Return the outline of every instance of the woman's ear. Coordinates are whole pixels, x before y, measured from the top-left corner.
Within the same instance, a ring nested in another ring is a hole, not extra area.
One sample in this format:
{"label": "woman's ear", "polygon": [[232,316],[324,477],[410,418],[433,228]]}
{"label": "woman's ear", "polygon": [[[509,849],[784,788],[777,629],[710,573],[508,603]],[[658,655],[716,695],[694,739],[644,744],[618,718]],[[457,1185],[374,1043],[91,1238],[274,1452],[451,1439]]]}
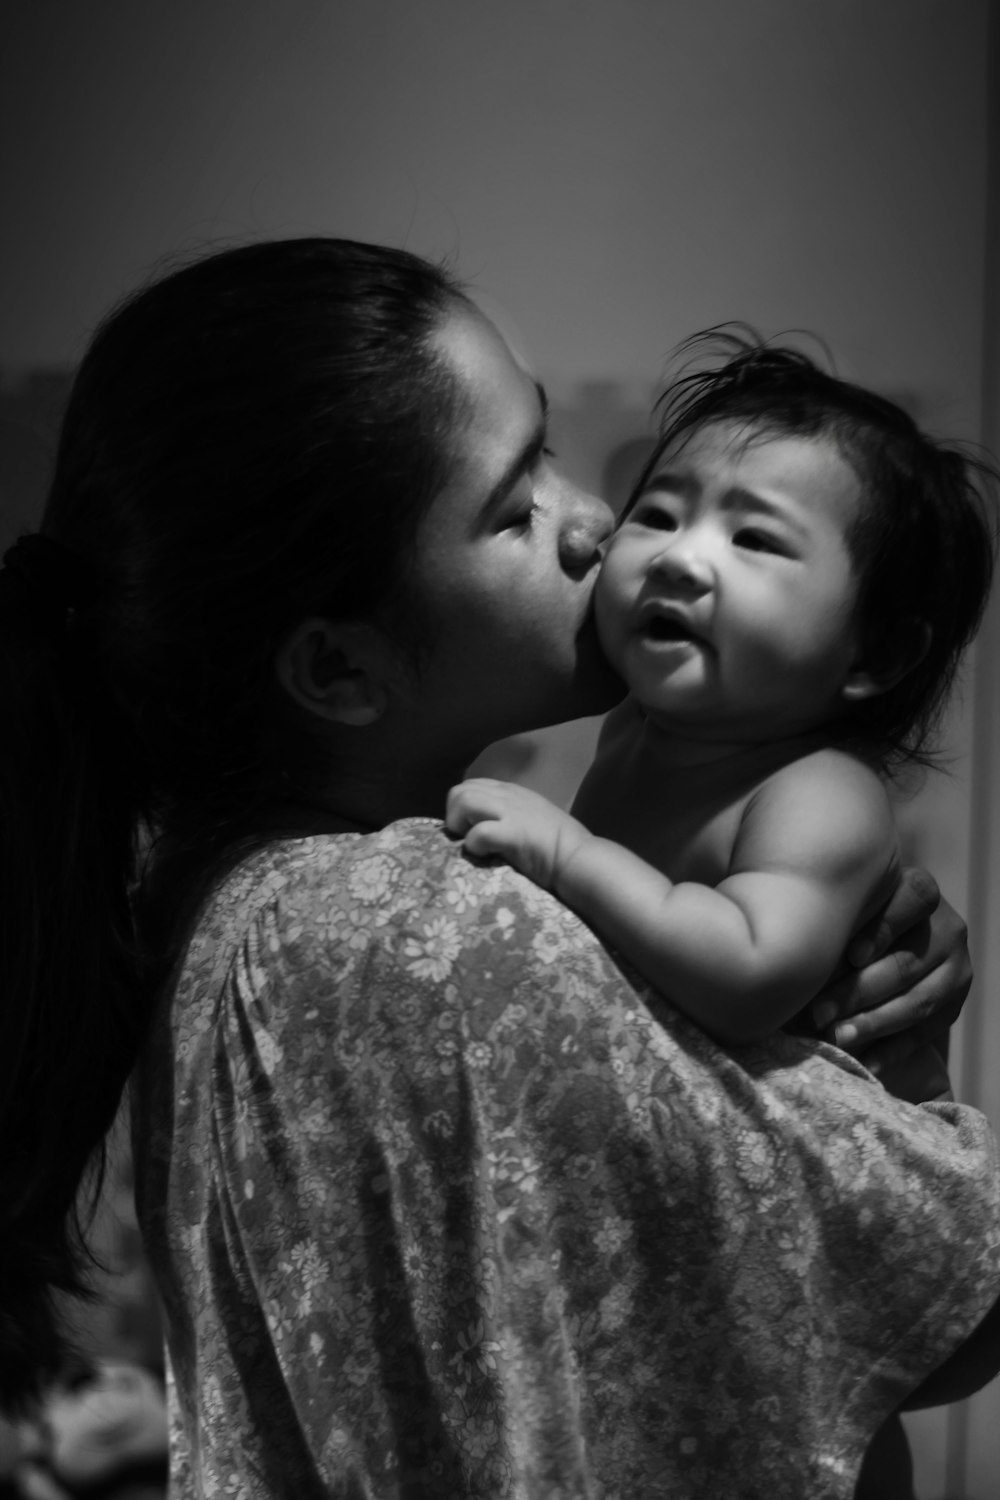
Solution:
{"label": "woman's ear", "polygon": [[274,661],[279,681],[293,700],[302,708],[330,722],[356,727],[367,726],[382,717],[389,699],[389,684],[397,658],[386,636],[375,625],[364,622],[339,622],[313,616],[302,621],[281,644]]}
{"label": "woman's ear", "polygon": [[841,694],[844,699],[855,702],[877,696],[890,690],[921,662],[926,655],[931,643],[931,629],[925,622],[914,616],[900,622],[884,636],[875,649],[866,651],[864,661],[853,665],[841,687]]}

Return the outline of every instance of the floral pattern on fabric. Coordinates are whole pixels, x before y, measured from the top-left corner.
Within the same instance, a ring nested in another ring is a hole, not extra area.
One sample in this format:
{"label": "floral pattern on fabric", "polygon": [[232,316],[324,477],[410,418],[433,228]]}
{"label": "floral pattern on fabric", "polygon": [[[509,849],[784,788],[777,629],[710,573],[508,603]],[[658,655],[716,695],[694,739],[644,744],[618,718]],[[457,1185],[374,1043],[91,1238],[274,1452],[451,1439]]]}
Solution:
{"label": "floral pattern on fabric", "polygon": [[508,868],[473,866],[430,820],[407,820],[376,834],[291,841],[253,856],[225,879],[200,917],[149,1046],[136,1109],[139,1210],[165,1305],[173,1380],[173,1492],[177,1500],[446,1497],[617,1500],[849,1497],[865,1443],[884,1417],[964,1338],[1000,1293],[1000,1213],[996,1148],[983,1118],[960,1105],[900,1105],[851,1059],[824,1044],[786,1036],[728,1055],[619,966],[578,918]]}

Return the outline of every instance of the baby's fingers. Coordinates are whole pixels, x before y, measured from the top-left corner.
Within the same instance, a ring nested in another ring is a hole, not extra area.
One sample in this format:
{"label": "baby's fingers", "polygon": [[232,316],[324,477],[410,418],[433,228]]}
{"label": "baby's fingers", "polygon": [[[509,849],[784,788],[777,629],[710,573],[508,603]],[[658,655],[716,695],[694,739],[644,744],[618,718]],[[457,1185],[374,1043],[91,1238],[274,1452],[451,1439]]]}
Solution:
{"label": "baby's fingers", "polygon": [[466,853],[478,859],[500,858],[509,857],[513,851],[511,841],[504,837],[504,826],[497,820],[484,820],[477,823],[466,832],[463,842],[463,847]]}
{"label": "baby's fingers", "polygon": [[496,790],[501,784],[481,777],[458,784],[450,789],[446,802],[445,825],[448,831],[456,837],[461,837],[477,824],[496,815],[499,810],[499,800]]}
{"label": "baby's fingers", "polygon": [[477,777],[453,787],[447,797],[445,827],[454,837],[462,839],[465,852],[477,859],[502,858],[520,867],[522,862],[517,814],[507,806],[507,784]]}

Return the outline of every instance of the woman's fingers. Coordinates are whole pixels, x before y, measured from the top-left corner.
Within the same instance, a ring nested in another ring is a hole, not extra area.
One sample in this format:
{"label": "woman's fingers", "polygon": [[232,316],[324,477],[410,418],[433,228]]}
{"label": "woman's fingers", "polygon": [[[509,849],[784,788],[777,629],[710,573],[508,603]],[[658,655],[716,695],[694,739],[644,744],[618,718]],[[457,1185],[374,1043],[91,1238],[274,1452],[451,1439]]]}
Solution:
{"label": "woman's fingers", "polygon": [[895,955],[829,987],[812,1011],[818,1027],[845,1049],[854,1052],[878,1038],[914,1027],[918,1039],[924,1039],[954,1024],[960,1013],[970,982],[968,965],[951,958],[920,978],[903,955]]}
{"label": "woman's fingers", "polygon": [[934,877],[922,867],[906,867],[901,872],[898,886],[884,909],[854,936],[847,950],[847,960],[858,968],[886,954],[897,940],[933,915],[941,902],[940,892]]}
{"label": "woman's fingers", "polygon": [[861,1007],[840,1013],[849,1018],[836,1020],[825,1029],[826,1036],[838,1046],[857,1055],[876,1041],[905,1033],[912,1045],[920,1045],[934,1035],[938,1035],[956,1020],[961,1004],[943,999],[938,976],[932,975],[929,979],[900,995],[881,1001],[871,1008],[862,1003]]}
{"label": "woman's fingers", "polygon": [[[908,896],[875,925],[896,933],[895,945],[854,972],[843,975],[825,988],[810,1008],[816,1026],[853,1052],[876,1039],[915,1026],[919,1040],[943,1030],[958,1018],[973,978],[965,923],[939,894],[935,881],[916,870],[907,883]],[[925,915],[913,923],[914,913],[922,910]],[[874,939],[881,947],[885,932]],[[934,909],[926,915],[932,897]]]}

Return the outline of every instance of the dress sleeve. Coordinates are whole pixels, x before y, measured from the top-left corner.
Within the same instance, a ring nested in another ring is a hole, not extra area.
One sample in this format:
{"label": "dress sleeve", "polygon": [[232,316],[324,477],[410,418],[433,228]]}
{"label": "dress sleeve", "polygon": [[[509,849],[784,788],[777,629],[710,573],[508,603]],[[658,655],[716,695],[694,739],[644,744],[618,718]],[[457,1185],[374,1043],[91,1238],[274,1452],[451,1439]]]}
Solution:
{"label": "dress sleeve", "polygon": [[256,915],[226,981],[213,1039],[213,1131],[219,1205],[207,1262],[217,1284],[235,1286],[258,1394],[299,1427],[330,1494],[503,1496],[850,1495],[866,1442],[888,1413],[969,1334],[1000,1293],[1000,1197],[995,1143],[982,1116],[960,1105],[911,1106],[892,1099],[864,1069],[828,1045],[787,1036],[727,1054],[642,986],[573,914],[510,870],[472,865],[436,826],[419,820],[349,844],[318,841]]}

